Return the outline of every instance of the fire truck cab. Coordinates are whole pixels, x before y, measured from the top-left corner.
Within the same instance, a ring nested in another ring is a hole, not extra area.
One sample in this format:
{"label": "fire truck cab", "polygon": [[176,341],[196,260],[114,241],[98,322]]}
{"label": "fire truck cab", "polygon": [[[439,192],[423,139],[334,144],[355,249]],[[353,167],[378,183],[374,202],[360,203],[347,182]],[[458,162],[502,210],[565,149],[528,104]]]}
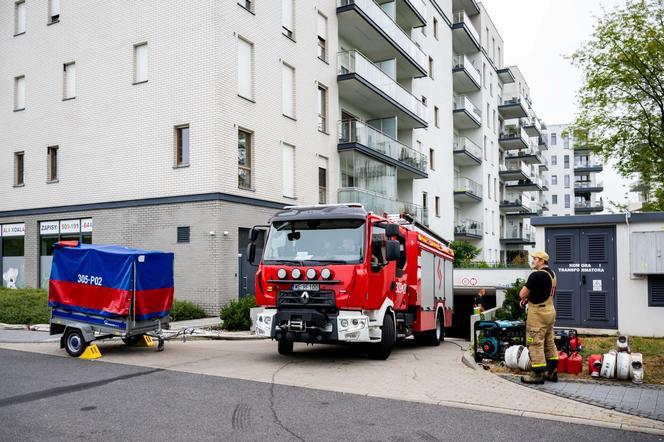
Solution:
{"label": "fire truck cab", "polygon": [[[444,338],[444,328],[450,326],[453,312],[452,279],[453,253],[444,239],[407,216],[387,217],[369,213],[360,204],[339,204],[335,205],[300,206],[288,207],[271,218],[256,279],[256,304],[265,308],[256,318],[256,334],[277,339],[279,354],[291,354],[294,342],[315,343],[365,343],[369,356],[376,359],[387,359],[396,341],[413,335],[418,342],[427,345],[438,345]],[[251,230],[247,256],[250,261],[255,261],[257,232],[256,227]]]}

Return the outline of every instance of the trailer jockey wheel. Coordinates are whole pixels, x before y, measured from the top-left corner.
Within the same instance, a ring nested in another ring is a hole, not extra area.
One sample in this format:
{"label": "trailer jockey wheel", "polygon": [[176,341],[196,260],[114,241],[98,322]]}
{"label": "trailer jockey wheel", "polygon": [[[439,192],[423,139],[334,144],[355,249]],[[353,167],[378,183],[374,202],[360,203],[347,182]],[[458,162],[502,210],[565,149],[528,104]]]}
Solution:
{"label": "trailer jockey wheel", "polygon": [[129,336],[122,338],[122,340],[125,344],[129,346],[133,346],[137,344],[142,340],[144,335],[143,334],[139,335]]}
{"label": "trailer jockey wheel", "polygon": [[82,355],[89,344],[85,341],[81,332],[79,329],[69,329],[64,338],[65,349],[70,356],[74,357],[78,357]]}

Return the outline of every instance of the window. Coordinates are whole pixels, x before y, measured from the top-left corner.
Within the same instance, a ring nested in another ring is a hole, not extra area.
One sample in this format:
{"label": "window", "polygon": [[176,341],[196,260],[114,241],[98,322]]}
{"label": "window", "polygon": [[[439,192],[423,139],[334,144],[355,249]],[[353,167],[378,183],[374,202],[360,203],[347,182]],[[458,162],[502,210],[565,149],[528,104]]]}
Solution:
{"label": "window", "polygon": [[493,209],[491,212],[491,225],[492,235],[495,235],[495,212]]}
{"label": "window", "polygon": [[487,84],[486,65],[487,64],[483,62],[483,67],[482,76],[483,86],[486,90]]}
{"label": "window", "polygon": [[569,169],[570,165],[570,156],[568,155],[564,155],[564,167],[565,169]]}
{"label": "window", "polygon": [[433,34],[435,39],[438,40],[438,22],[437,18],[434,17],[433,20]]}
{"label": "window", "polygon": [[240,128],[238,131],[238,187],[244,189],[251,189],[252,183],[252,143],[253,134]]}
{"label": "window", "polygon": [[317,23],[318,45],[318,58],[324,61],[327,61],[327,18],[319,12],[318,14]]}
{"label": "window", "polygon": [[291,118],[295,118],[295,69],[292,67],[282,63],[282,114]]}
{"label": "window", "polygon": [[557,155],[552,155],[551,160],[551,165],[557,165]]}
{"label": "window", "polygon": [[648,275],[648,307],[664,307],[664,276],[660,275]]}
{"label": "window", "polygon": [[486,105],[486,122],[487,126],[490,130],[491,127],[490,112],[490,106],[488,102]]}
{"label": "window", "polygon": [[48,5],[48,24],[56,23],[59,22],[60,12],[60,0],[49,0]]}
{"label": "window", "polygon": [[288,37],[294,40],[294,0],[282,0],[282,33]]}
{"label": "window", "polygon": [[564,196],[564,207],[566,208],[570,208],[570,196],[571,195],[567,194],[565,195]]}
{"label": "window", "polygon": [[558,203],[558,195],[552,195],[552,205],[557,205]]}
{"label": "window", "polygon": [[322,132],[327,133],[328,124],[327,123],[327,94],[328,92],[326,87],[318,83],[318,130]]}
{"label": "window", "polygon": [[24,152],[16,152],[14,155],[14,186],[20,186],[24,185]]}
{"label": "window", "polygon": [[557,143],[557,134],[555,133],[551,133],[551,140],[550,144],[552,145],[556,145]]}
{"label": "window", "polygon": [[498,59],[496,60],[496,64],[498,67],[502,67],[502,64],[501,59],[502,61],[501,52],[501,48],[502,47],[498,46]]}
{"label": "window", "polygon": [[134,84],[144,83],[148,81],[148,60],[147,43],[143,43],[134,45]]}
{"label": "window", "polygon": [[429,165],[431,170],[435,170],[435,152],[433,148],[430,148],[429,151]]}
{"label": "window", "polygon": [[327,176],[328,162],[327,158],[319,156],[318,159],[318,175],[319,197],[319,204],[327,204]]}
{"label": "window", "polygon": [[440,211],[440,198],[439,196],[435,196],[435,215],[436,217],[440,217],[441,216]]}
{"label": "window", "polygon": [[423,105],[423,106],[427,106],[427,100],[426,96],[421,96],[421,101]]}
{"label": "window", "polygon": [[434,61],[432,57],[429,57],[429,64],[428,62],[429,70],[429,77],[433,79],[434,79]]}
{"label": "window", "polygon": [[557,185],[557,175],[552,175],[551,180],[551,184],[553,185]]}
{"label": "window", "polygon": [[177,243],[189,243],[190,241],[190,226],[178,226],[177,229]]}
{"label": "window", "polygon": [[434,106],[434,121],[435,125],[438,129],[439,125],[439,108],[436,106]]}
{"label": "window", "polygon": [[295,198],[295,147],[284,143],[282,146],[282,193],[284,197]]}
{"label": "window", "polygon": [[492,37],[492,59],[495,63],[496,56],[496,53],[495,38]]}
{"label": "window", "polygon": [[14,78],[14,110],[17,111],[24,110],[26,105],[26,89],[25,76],[19,76]]}
{"label": "window", "polygon": [[184,125],[175,127],[175,136],[176,140],[175,153],[175,163],[176,167],[189,165],[189,125]]}
{"label": "window", "polygon": [[493,74],[490,70],[489,75],[489,84],[490,96],[493,97]]}
{"label": "window", "polygon": [[498,127],[497,120],[496,111],[495,108],[492,112],[493,118],[493,125],[494,133],[498,132],[497,131],[497,125]]}
{"label": "window", "polygon": [[494,188],[493,186],[494,192],[494,201],[498,201],[497,196],[497,179],[498,178],[494,177]]}
{"label": "window", "polygon": [[14,18],[15,24],[14,36],[20,35],[26,32],[26,5],[25,1],[19,1],[15,3],[15,16]]}
{"label": "window", "polygon": [[76,64],[73,62],[71,63],[64,64],[63,93],[63,98],[64,100],[76,98]]}
{"label": "window", "polygon": [[568,175],[564,175],[564,188],[570,188],[570,176]]}
{"label": "window", "polygon": [[427,192],[422,192],[422,204],[424,216],[426,217],[428,212],[427,210],[428,208],[428,196]]}
{"label": "window", "polygon": [[247,10],[251,12],[254,12],[254,0],[241,0],[237,2],[239,3],[238,4]]}
{"label": "window", "polygon": [[568,149],[570,148],[569,137],[570,136],[563,136],[563,139],[564,149]]}
{"label": "window", "polygon": [[483,144],[484,156],[484,160],[487,160],[487,137],[488,136],[484,135]]}
{"label": "window", "polygon": [[489,234],[489,212],[487,208],[485,208],[484,211],[484,218],[485,234]]}
{"label": "window", "polygon": [[47,181],[50,182],[56,182],[58,179],[58,146],[49,146],[47,149],[47,156],[48,160]]}
{"label": "window", "polygon": [[238,42],[238,95],[253,101],[254,83],[253,79],[254,75],[253,44],[239,37]]}

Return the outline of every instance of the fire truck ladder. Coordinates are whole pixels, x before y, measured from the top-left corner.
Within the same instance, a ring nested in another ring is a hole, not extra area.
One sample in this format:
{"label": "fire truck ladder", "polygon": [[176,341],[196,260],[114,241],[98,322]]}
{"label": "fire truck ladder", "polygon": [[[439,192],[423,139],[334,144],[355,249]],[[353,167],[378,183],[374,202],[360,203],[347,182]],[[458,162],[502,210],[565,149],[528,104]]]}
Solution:
{"label": "fire truck ladder", "polygon": [[414,218],[413,215],[407,213],[403,213],[401,217],[414,226],[423,231],[429,235],[443,243],[444,245],[449,247],[450,242],[432,230],[427,226],[421,223]]}

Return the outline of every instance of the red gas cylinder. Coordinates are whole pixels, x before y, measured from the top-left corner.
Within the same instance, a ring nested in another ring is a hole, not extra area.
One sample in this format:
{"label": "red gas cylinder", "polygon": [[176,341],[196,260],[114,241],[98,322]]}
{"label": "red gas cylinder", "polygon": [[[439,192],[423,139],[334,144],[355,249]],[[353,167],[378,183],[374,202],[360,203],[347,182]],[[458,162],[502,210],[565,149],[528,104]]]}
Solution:
{"label": "red gas cylinder", "polygon": [[571,353],[572,352],[578,352],[582,351],[582,347],[580,338],[575,333],[573,337],[570,337],[569,345]]}
{"label": "red gas cylinder", "polygon": [[590,375],[594,377],[599,376],[602,364],[602,354],[593,354],[588,357],[588,370]]}
{"label": "red gas cylinder", "polygon": [[577,353],[573,353],[567,360],[567,372],[571,374],[577,374],[582,371],[583,359],[581,355]]}
{"label": "red gas cylinder", "polygon": [[558,362],[557,371],[561,373],[563,373],[567,372],[568,362],[568,356],[565,352],[561,351],[559,352],[558,353]]}

